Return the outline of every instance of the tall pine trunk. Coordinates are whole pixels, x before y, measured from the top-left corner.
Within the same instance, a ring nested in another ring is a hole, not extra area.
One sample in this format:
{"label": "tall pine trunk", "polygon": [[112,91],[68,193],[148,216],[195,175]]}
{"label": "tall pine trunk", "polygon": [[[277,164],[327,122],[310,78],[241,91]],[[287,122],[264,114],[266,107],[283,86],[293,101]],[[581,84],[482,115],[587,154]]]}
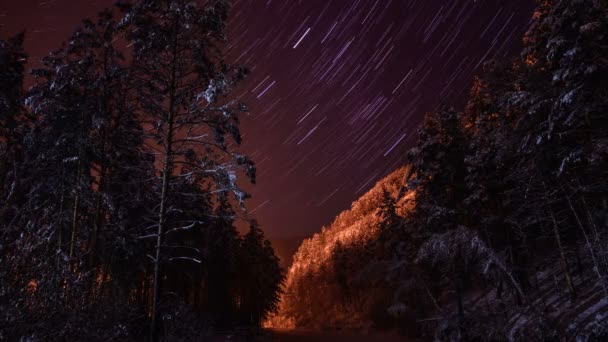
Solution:
{"label": "tall pine trunk", "polygon": [[[81,176],[81,156],[79,152],[77,167],[77,171],[76,184],[74,188],[74,201],[72,209],[72,218],[70,226],[70,237],[68,253],[69,258],[68,265],[68,271],[73,273],[76,269],[75,251],[77,232],[78,217],[80,202],[80,192],[79,187]],[[69,298],[70,285],[68,279],[64,277],[65,291],[65,302],[67,305]]]}
{"label": "tall pine trunk", "polygon": [[6,149],[6,153],[4,157],[0,161],[0,196],[4,196],[5,184],[8,172],[9,162],[14,160],[14,156],[10,156],[12,147],[11,146],[11,138],[9,133],[6,137],[5,147]]}
{"label": "tall pine trunk", "polygon": [[95,211],[93,217],[93,231],[90,237],[89,246],[91,268],[94,267],[96,262],[97,245],[102,223],[102,215],[103,193],[105,186],[107,165],[107,161],[105,160],[106,146],[106,141],[107,139],[105,129],[102,135],[102,150],[101,148],[102,157],[100,163],[100,169],[99,180],[95,203]]}
{"label": "tall pine trunk", "polygon": [[560,256],[560,260],[563,272],[566,279],[566,283],[572,299],[576,299],[576,293],[573,282],[571,273],[569,267],[559,231],[559,226],[549,199],[548,193],[548,189],[546,184],[543,180],[542,183],[544,190],[544,196],[547,203],[547,210],[550,216],[552,223],[553,232],[556,243]]}
{"label": "tall pine trunk", "polygon": [[[151,335],[152,341],[156,341],[158,337],[156,332],[158,321],[158,306],[160,290],[160,278],[161,248],[162,244],[166,218],[168,187],[170,175],[172,171],[172,151],[173,129],[173,118],[174,114],[171,108],[168,119],[169,123],[166,139],[166,148],[164,158],[164,163],[162,179],[162,184],[159,214],[157,236],[155,251],[154,267],[153,290],[153,303],[152,312]],[[171,100],[171,107],[173,107],[173,97]]]}
{"label": "tall pine trunk", "polygon": [[73,259],[75,251],[75,247],[77,231],[77,224],[78,216],[80,201],[80,192],[79,187],[81,179],[81,156],[79,152],[77,167],[76,185],[74,188],[75,195],[73,207],[72,212],[72,217],[70,237],[69,254],[70,264],[73,265]]}
{"label": "tall pine trunk", "polygon": [[[607,254],[606,253],[603,245],[601,242],[601,236],[597,226],[592,215],[590,211],[584,195],[581,197],[581,201],[585,210],[588,221],[593,230],[594,241],[593,244],[598,250],[599,258],[598,262],[601,266],[603,270],[606,270],[606,266],[608,265],[608,261],[606,258]],[[604,198],[602,202],[604,211],[608,213],[608,209],[606,206],[606,199]],[[607,219],[604,226],[608,227],[608,214]]]}
{"label": "tall pine trunk", "polygon": [[64,204],[65,192],[62,188],[61,194],[60,201],[59,215],[57,232],[58,231],[57,246],[57,250],[60,254],[62,252],[63,244],[63,216]]}
{"label": "tall pine trunk", "polygon": [[[104,125],[102,129],[101,140],[100,171],[95,207],[95,211],[93,219],[93,232],[91,236],[89,246],[91,266],[95,265],[96,251],[98,238],[102,223],[101,218],[103,193],[105,184],[105,179],[107,166],[106,153],[108,141],[108,129]],[[111,109],[111,103],[109,100],[110,96],[107,85],[105,85],[103,93],[104,99],[101,106],[101,112],[110,117]],[[108,69],[108,50],[104,48],[103,67],[103,74],[105,78],[109,78]],[[117,122],[113,129],[117,129],[119,120],[117,118]]]}
{"label": "tall pine trunk", "polygon": [[175,19],[175,30],[172,50],[173,56],[170,92],[169,107],[167,121],[168,127],[165,136],[165,148],[160,205],[154,264],[153,293],[152,318],[151,327],[151,341],[158,341],[158,331],[160,285],[161,277],[160,278],[161,270],[161,248],[162,244],[166,218],[168,187],[171,174],[173,168],[172,165],[173,149],[172,151],[175,110],[175,97],[177,89],[177,83],[176,79],[177,75],[177,39],[178,18]]}
{"label": "tall pine trunk", "polygon": [[77,230],[77,222],[80,200],[79,193],[76,193],[72,213],[72,218],[70,238],[69,255],[70,263],[72,266],[74,262],[73,258],[74,258]]}

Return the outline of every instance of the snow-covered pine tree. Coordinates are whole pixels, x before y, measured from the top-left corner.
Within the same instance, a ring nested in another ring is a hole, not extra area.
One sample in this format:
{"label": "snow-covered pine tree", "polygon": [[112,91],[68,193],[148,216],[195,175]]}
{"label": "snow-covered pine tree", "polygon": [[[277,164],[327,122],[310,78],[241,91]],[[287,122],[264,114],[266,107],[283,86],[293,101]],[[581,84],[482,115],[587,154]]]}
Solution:
{"label": "snow-covered pine tree", "polygon": [[[417,227],[417,234],[428,238],[435,234],[443,234],[462,226],[467,227],[468,221],[463,204],[466,197],[466,188],[465,179],[466,175],[465,160],[466,139],[463,133],[461,119],[463,115],[450,108],[442,108],[437,112],[427,113],[420,131],[420,135],[417,147],[412,150],[409,155],[413,173],[415,177],[412,183],[416,190],[416,198],[415,221],[413,225]],[[464,261],[458,254],[449,261],[450,266],[445,274],[450,278],[455,290],[459,321],[463,322],[464,314],[462,295],[465,274]]]}
{"label": "snow-covered pine tree", "polygon": [[416,193],[416,211],[420,213],[420,217],[424,222],[426,234],[433,232],[442,232],[465,222],[462,204],[465,197],[465,182],[466,171],[464,161],[466,142],[462,129],[461,120],[461,114],[450,108],[443,108],[436,112],[426,113],[420,132],[419,144],[409,152],[412,173],[416,177],[409,183],[413,188],[420,189]]}
{"label": "snow-covered pine tree", "polygon": [[[121,23],[132,50],[138,108],[145,124],[148,146],[157,156],[156,163],[158,167],[157,204],[157,224],[148,235],[156,240],[152,258],[154,265],[151,334],[152,340],[156,339],[158,334],[163,266],[167,261],[163,240],[170,234],[190,229],[202,229],[209,221],[198,218],[171,222],[171,217],[181,212],[185,202],[213,203],[216,193],[232,193],[235,201],[242,204],[246,196],[237,186],[237,172],[242,172],[255,181],[255,167],[245,156],[233,152],[235,146],[241,143],[238,113],[246,110],[245,106],[237,101],[227,99],[228,92],[247,74],[242,67],[225,64],[221,52],[221,45],[224,40],[224,28],[229,8],[227,1],[212,1],[202,8],[192,1],[176,0],[153,0],[121,5],[125,14]],[[180,192],[180,184],[188,183],[201,190]],[[197,258],[188,258],[195,262],[202,262]]]}
{"label": "snow-covered pine tree", "polygon": [[[92,171],[96,161],[95,148],[97,142],[94,134],[100,113],[97,98],[100,94],[96,86],[100,77],[97,56],[98,51],[92,36],[95,31],[94,24],[86,20],[70,39],[67,45],[44,58],[42,68],[33,71],[36,78],[36,85],[29,90],[27,102],[37,119],[29,138],[31,144],[28,152],[30,156],[28,177],[31,185],[28,200],[30,207],[44,206],[45,215],[33,215],[27,219],[39,232],[47,229],[56,244],[55,255],[59,264],[65,257],[67,265],[57,274],[66,273],[55,281],[56,286],[65,288],[64,302],[68,302],[67,296],[84,265],[81,257],[86,249],[90,216],[94,211],[95,194],[93,185],[95,181]],[[55,282],[43,282],[49,284]]]}
{"label": "snow-covered pine tree", "polygon": [[517,210],[525,200],[520,197],[520,192],[514,190],[514,185],[519,184],[519,179],[525,178],[526,168],[514,167],[521,158],[516,149],[519,144],[512,133],[518,112],[508,109],[505,105],[511,94],[519,88],[517,80],[518,70],[513,68],[511,63],[495,61],[489,61],[484,66],[484,75],[475,79],[464,114],[464,122],[468,143],[465,161],[467,169],[466,183],[467,195],[464,204],[468,216],[472,218],[469,225],[483,238],[486,243],[497,251],[509,251],[508,263],[524,289],[528,283],[528,274],[529,263],[532,259],[534,250],[529,242],[535,238],[533,231],[519,221]]}
{"label": "snow-covered pine tree", "polygon": [[539,12],[536,24],[529,33],[525,53],[536,59],[530,67],[538,73],[551,79],[551,87],[539,94],[547,98],[549,105],[542,117],[543,130],[538,138],[551,149],[551,157],[548,162],[548,169],[555,178],[556,198],[561,207],[569,208],[568,220],[573,227],[577,227],[584,240],[598,277],[604,289],[604,296],[608,295],[607,284],[608,268],[606,262],[605,233],[602,228],[606,215],[606,201],[608,197],[608,105],[608,62],[605,57],[608,52],[608,46],[604,43],[608,35],[608,19],[606,15],[606,3],[601,1],[553,1],[550,7],[544,8]]}
{"label": "snow-covered pine tree", "polygon": [[[606,84],[607,64],[604,57],[607,49],[603,42],[606,36],[606,4],[600,1],[585,0],[575,1],[542,1],[534,14],[532,26],[524,38],[524,48],[520,62],[515,64],[517,88],[508,94],[503,111],[515,114],[517,119],[511,136],[518,149],[508,178],[515,186],[513,203],[518,203],[516,220],[523,227],[540,226],[554,237],[556,248],[561,256],[562,271],[569,291],[574,297],[575,291],[567,254],[573,241],[583,237],[587,252],[593,261],[600,282],[605,284],[606,270],[605,249],[600,242],[603,234],[598,223],[603,221],[607,188],[606,159],[607,152],[606,107]],[[573,247],[576,253],[579,247]]]}

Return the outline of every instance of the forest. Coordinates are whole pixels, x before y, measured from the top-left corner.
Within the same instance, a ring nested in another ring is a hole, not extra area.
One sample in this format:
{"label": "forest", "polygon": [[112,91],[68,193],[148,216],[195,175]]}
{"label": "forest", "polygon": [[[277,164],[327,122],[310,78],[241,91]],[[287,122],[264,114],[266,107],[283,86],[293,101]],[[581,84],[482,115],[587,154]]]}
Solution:
{"label": "forest", "polygon": [[444,341],[604,341],[608,339],[608,192],[608,3],[604,1],[546,0],[539,3],[523,41],[522,55],[512,60],[487,62],[481,75],[474,80],[466,107],[461,112],[444,103],[425,115],[416,144],[404,158],[407,166],[388,175],[319,233],[303,242],[287,275],[284,294],[278,310],[265,324],[272,327],[328,329],[396,329],[413,339]]}
{"label": "forest", "polygon": [[443,102],[438,93],[436,109],[425,114],[414,146],[403,158],[403,166],[386,176],[321,231],[302,243],[286,273],[261,227],[244,209],[249,195],[243,189],[256,181],[256,165],[241,150],[240,118],[249,111],[233,94],[250,72],[245,66],[226,63],[223,52],[230,4],[223,0],[210,0],[203,7],[187,0],[143,0],[121,2],[92,19],[86,19],[66,42],[43,58],[42,66],[28,72],[23,32],[0,43],[0,341],[210,341],[220,333],[246,327],[246,341],[267,337],[258,328],[368,331],[379,330],[396,331],[407,341],[608,341],[608,2],[604,0],[541,0],[534,12],[519,57],[487,61],[473,82],[466,105],[461,111]]}
{"label": "forest", "polygon": [[[205,340],[212,332],[237,326],[256,326],[276,307],[283,277],[276,255],[257,223],[251,219],[244,235],[235,228],[235,221],[244,217],[242,208],[248,195],[240,189],[244,182],[255,182],[256,169],[252,161],[240,152],[239,118],[248,108],[229,95],[248,74],[244,66],[227,64],[222,55],[229,4],[224,1],[212,1],[202,7],[187,1],[154,0],[125,3],[100,13],[94,21],[86,19],[66,43],[44,57],[42,66],[26,75],[23,33],[0,43],[0,340],[45,341],[171,340],[176,341]],[[24,90],[24,77],[34,77],[34,86]]]}

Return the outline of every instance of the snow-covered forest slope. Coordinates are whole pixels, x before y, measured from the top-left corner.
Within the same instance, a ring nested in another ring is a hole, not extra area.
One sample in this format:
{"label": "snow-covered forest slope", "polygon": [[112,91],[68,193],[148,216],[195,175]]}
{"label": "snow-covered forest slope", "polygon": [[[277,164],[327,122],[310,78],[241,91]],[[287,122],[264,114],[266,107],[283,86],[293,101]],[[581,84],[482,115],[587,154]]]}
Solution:
{"label": "snow-covered forest slope", "polygon": [[524,39],[521,55],[513,60],[487,62],[481,75],[474,80],[467,105],[462,112],[444,105],[426,115],[416,145],[407,156],[408,166],[388,176],[336,218],[335,222],[302,244],[289,271],[279,313],[266,323],[278,327],[355,328],[394,328],[409,336],[444,341],[471,341],[520,340],[524,341],[583,340],[604,341],[608,339],[608,247],[608,39],[608,2],[596,0],[546,0],[539,3]]}
{"label": "snow-covered forest slope", "polygon": [[[408,171],[405,167],[392,173],[378,183],[358,200],[353,203],[350,209],[340,214],[333,223],[309,239],[304,240],[294,256],[293,261],[287,275],[285,290],[279,313],[270,319],[268,325],[281,328],[302,327],[314,328],[337,327],[357,327],[367,324],[367,319],[362,317],[377,300],[366,283],[375,271],[380,281],[386,270],[375,264],[374,252],[382,249],[378,245],[378,239],[385,225],[385,215],[395,215],[404,216],[413,195],[402,196],[404,181]],[[395,198],[400,199],[394,204]],[[394,213],[387,212],[394,209]]]}

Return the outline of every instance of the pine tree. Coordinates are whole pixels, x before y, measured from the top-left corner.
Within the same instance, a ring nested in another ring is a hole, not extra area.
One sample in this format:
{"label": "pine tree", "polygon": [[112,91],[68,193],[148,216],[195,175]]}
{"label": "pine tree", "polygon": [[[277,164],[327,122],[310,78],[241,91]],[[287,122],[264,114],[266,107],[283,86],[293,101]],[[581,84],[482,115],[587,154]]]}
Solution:
{"label": "pine tree", "polygon": [[415,175],[411,185],[419,189],[416,194],[416,208],[428,232],[436,231],[441,232],[466,223],[462,206],[465,195],[465,179],[466,173],[464,161],[466,144],[461,125],[461,115],[450,108],[445,108],[436,113],[427,113],[420,131],[418,146],[410,151],[411,172]]}
{"label": "pine tree", "polygon": [[15,170],[10,170],[12,165],[16,160],[23,131],[22,127],[25,113],[23,106],[23,85],[24,67],[27,57],[23,49],[24,32],[17,35],[7,40],[0,40],[0,77],[3,81],[0,85],[0,191],[3,201],[9,201],[7,194],[10,195],[10,186],[7,190],[7,175]]}
{"label": "pine tree", "polygon": [[[118,340],[139,339],[148,313],[152,311],[151,340],[157,339],[161,328],[168,338],[190,338],[200,333],[208,313],[223,319],[229,326],[237,322],[238,304],[242,298],[241,311],[249,316],[248,323],[258,324],[277,307],[283,275],[274,251],[257,226],[242,240],[233,224],[248,195],[240,190],[236,175],[244,175],[255,183],[255,167],[247,157],[235,152],[240,142],[239,113],[247,110],[244,105],[229,98],[229,93],[247,73],[243,68],[226,64],[220,54],[228,5],[220,0],[202,8],[188,1],[157,0],[120,5],[125,17],[117,24],[110,9],[100,13],[96,21],[85,20],[64,46],[45,57],[41,68],[34,70],[35,84],[25,96],[21,90],[25,59],[22,34],[8,41],[0,41],[0,142],[2,183],[0,189],[0,339],[56,339],[79,340],[95,336]],[[121,53],[125,39],[133,50],[126,59]],[[162,318],[165,327],[160,327],[160,307],[173,310]],[[29,322],[38,322],[34,333]],[[175,296],[163,297],[170,290]]]}
{"label": "pine tree", "polygon": [[[512,137],[517,143],[518,160],[513,164],[517,165],[507,177],[515,183],[519,182],[516,193],[522,194],[513,201],[519,203],[519,221],[524,226],[540,225],[552,234],[561,259],[562,269],[569,292],[575,296],[572,273],[567,257],[569,247],[579,236],[583,236],[589,253],[594,261],[601,283],[605,273],[597,255],[605,253],[599,241],[589,236],[600,237],[597,227],[597,213],[602,212],[606,189],[605,157],[606,123],[605,85],[606,65],[603,56],[606,48],[603,42],[606,32],[605,4],[597,1],[546,1],[541,3],[534,15],[533,24],[523,40],[525,45],[521,60],[517,65],[518,78],[527,80],[519,83],[518,89],[510,93],[505,108],[518,116]],[[566,229],[567,225],[576,226],[578,230]],[[524,193],[528,200],[521,201]]]}
{"label": "pine tree", "polygon": [[265,239],[262,231],[260,230],[256,221],[251,221],[248,233],[243,237],[241,245],[240,262],[240,310],[246,323],[256,326],[259,326],[261,322],[267,318],[269,314],[277,311],[284,278],[282,271],[279,264],[279,259],[276,257],[269,241]]}
{"label": "pine tree", "polygon": [[152,235],[156,240],[153,256],[154,267],[151,336],[154,341],[157,335],[161,289],[162,265],[166,262],[163,247],[166,234],[174,230],[187,229],[196,225],[196,221],[169,227],[169,217],[181,209],[183,203],[193,197],[180,193],[175,185],[186,179],[205,191],[194,195],[210,201],[216,193],[233,193],[236,201],[242,203],[246,196],[236,185],[236,173],[240,168],[253,182],[255,171],[253,164],[245,157],[230,151],[242,141],[238,129],[238,113],[246,109],[241,103],[225,99],[230,91],[246,74],[243,68],[226,64],[221,55],[221,44],[224,39],[224,28],[229,7],[225,1],[213,1],[205,7],[199,7],[192,2],[180,0],[156,0],[138,2],[133,5],[124,5],[125,16],[122,23],[133,50],[133,68],[137,81],[138,107],[145,119],[149,135],[148,146],[158,154],[157,163],[162,166],[158,174],[160,182],[158,186],[158,216],[156,230]]}
{"label": "pine tree", "polygon": [[[99,266],[100,259],[111,260],[111,255],[102,256],[98,250],[98,240],[108,218],[116,218],[116,213],[111,213],[112,206],[122,190],[110,182],[121,182],[125,185],[136,180],[141,181],[150,176],[142,173],[141,165],[146,163],[146,157],[138,151],[142,144],[141,129],[136,121],[134,109],[131,104],[130,78],[122,55],[115,45],[117,34],[115,22],[110,11],[106,10],[100,13],[97,21],[84,20],[81,27],[71,36],[67,45],[44,59],[44,68],[33,71],[38,81],[29,93],[28,103],[39,119],[31,134],[31,175],[33,192],[30,201],[35,205],[49,203],[51,221],[37,223],[49,225],[55,233],[58,256],[66,253],[70,270],[95,274],[103,278],[101,268],[89,273],[90,269]],[[117,250],[109,245],[102,248]],[[117,227],[117,222],[111,222],[112,227]],[[71,289],[66,285],[66,293]],[[55,177],[48,176],[57,173]]]}
{"label": "pine tree", "polygon": [[23,33],[7,40],[0,40],[0,213],[0,313],[0,339],[9,338],[12,326],[17,323],[23,314],[20,306],[23,295],[23,290],[27,285],[27,280],[15,277],[23,266],[23,259],[19,258],[20,240],[26,240],[22,236],[19,227],[16,223],[24,213],[19,209],[23,199],[24,186],[21,175],[25,148],[23,139],[29,119],[23,105],[23,87],[24,67],[27,57],[23,49],[23,41],[24,37]]}
{"label": "pine tree", "polygon": [[465,160],[467,169],[466,184],[467,196],[465,200],[465,210],[471,219],[470,226],[496,251],[509,251],[511,264],[518,279],[524,287],[528,284],[527,275],[528,262],[532,257],[531,253],[535,249],[527,242],[534,239],[534,229],[530,229],[524,224],[516,224],[519,220],[516,210],[522,203],[522,198],[513,195],[513,187],[519,183],[517,177],[526,177],[522,174],[512,177],[507,176],[526,170],[514,167],[520,159],[517,146],[521,141],[516,141],[512,132],[519,113],[505,106],[510,97],[520,87],[517,83],[518,71],[514,69],[510,63],[493,61],[484,64],[484,76],[475,79],[464,115],[466,133],[469,138]]}
{"label": "pine tree", "polygon": [[[432,233],[440,235],[458,228],[467,226],[468,222],[463,205],[466,194],[465,179],[466,175],[465,162],[465,149],[466,143],[461,124],[461,115],[452,109],[447,108],[435,113],[428,113],[425,117],[417,147],[410,152],[410,158],[415,179],[413,183],[416,187],[416,223],[419,235],[428,236]],[[459,326],[463,324],[464,313],[463,302],[464,260],[461,255],[456,254],[449,262],[451,266],[448,270],[455,289],[458,310]]]}
{"label": "pine tree", "polygon": [[[95,159],[94,152],[94,115],[96,111],[95,94],[97,90],[91,86],[97,78],[94,55],[91,49],[72,50],[67,46],[43,58],[44,67],[34,71],[37,83],[28,94],[27,103],[38,119],[30,135],[33,143],[27,152],[31,154],[30,177],[32,185],[28,200],[32,207],[44,205],[49,214],[32,216],[35,225],[52,231],[59,259],[66,257],[67,263],[60,273],[64,272],[65,293],[67,301],[67,295],[72,289],[70,284],[77,279],[70,273],[75,273],[82,267],[81,248],[85,243],[85,236],[88,226],[89,213],[93,211],[94,194],[92,188],[94,180],[91,171]],[[84,31],[76,31],[70,42],[78,41]]]}

